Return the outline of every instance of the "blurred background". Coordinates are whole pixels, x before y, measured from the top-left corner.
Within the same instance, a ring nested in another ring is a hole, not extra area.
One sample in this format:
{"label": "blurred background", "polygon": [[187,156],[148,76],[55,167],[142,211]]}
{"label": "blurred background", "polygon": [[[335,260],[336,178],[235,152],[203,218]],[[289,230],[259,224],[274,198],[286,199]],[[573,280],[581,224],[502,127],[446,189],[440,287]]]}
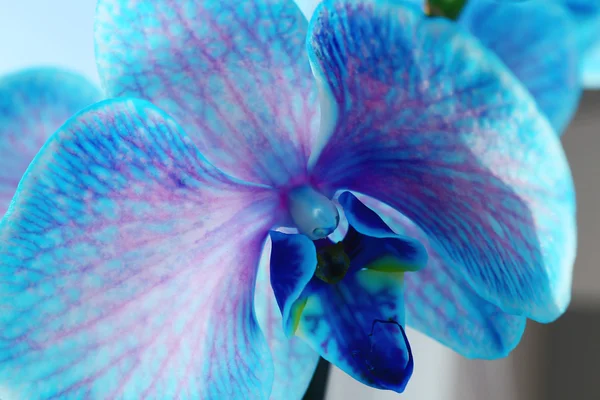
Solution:
{"label": "blurred background", "polygon": [[[600,400],[600,269],[597,265],[600,255],[600,247],[597,243],[600,236],[600,92],[586,92],[583,97],[579,111],[563,140],[572,168],[578,196],[579,247],[574,279],[573,301],[569,310],[560,320],[550,325],[529,323],[522,343],[508,358],[498,361],[474,361],[465,359],[415,331],[408,331],[415,357],[415,374],[404,395],[373,390],[354,381],[339,370],[331,369],[326,390],[326,400],[364,399],[445,400]],[[43,65],[61,66],[80,72],[98,84],[93,51],[92,29],[95,0],[0,0],[0,75],[22,68]]]}

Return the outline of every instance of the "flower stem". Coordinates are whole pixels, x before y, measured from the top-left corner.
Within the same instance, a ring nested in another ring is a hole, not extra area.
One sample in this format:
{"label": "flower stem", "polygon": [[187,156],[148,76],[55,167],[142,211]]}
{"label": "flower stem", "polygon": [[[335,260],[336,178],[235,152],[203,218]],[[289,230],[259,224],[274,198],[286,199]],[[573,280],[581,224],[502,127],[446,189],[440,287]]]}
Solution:
{"label": "flower stem", "polygon": [[302,400],[325,400],[327,386],[330,373],[331,366],[329,362],[322,358],[320,358],[319,362],[312,379],[306,392]]}

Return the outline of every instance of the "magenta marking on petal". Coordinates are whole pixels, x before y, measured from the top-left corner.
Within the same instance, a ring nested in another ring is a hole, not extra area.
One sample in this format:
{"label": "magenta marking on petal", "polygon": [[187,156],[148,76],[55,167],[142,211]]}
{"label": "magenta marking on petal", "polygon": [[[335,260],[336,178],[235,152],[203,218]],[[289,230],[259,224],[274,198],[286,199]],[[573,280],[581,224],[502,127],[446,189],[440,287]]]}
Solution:
{"label": "magenta marking on petal", "polygon": [[208,164],[178,126],[161,111],[145,101],[123,99],[100,103],[76,116],[53,136],[29,169],[0,228],[0,275],[4,281],[0,289],[0,386],[16,390],[20,398],[104,397],[108,394],[126,398],[187,396],[207,398],[238,397],[251,393],[259,397],[268,397],[272,375],[270,355],[253,314],[255,276],[262,245],[279,204],[274,192],[231,180]]}
{"label": "magenta marking on petal", "polygon": [[318,127],[319,115],[316,90],[304,48],[307,21],[292,1],[269,0],[247,3],[231,0],[208,2],[158,0],[150,6],[140,0],[101,0],[98,6],[96,29],[99,71],[109,94],[113,96],[127,95],[149,99],[173,115],[213,164],[236,177],[265,184],[284,186],[291,180],[305,180],[307,159]]}
{"label": "magenta marking on petal", "polygon": [[394,207],[416,223],[454,264],[460,265],[469,284],[479,295],[509,312],[548,322],[558,317],[568,306],[576,241],[574,189],[566,158],[555,133],[527,91],[493,54],[451,22],[425,18],[419,10],[395,2],[373,3],[329,0],[323,3],[311,24],[308,43],[309,55],[328,107],[338,111],[329,138],[312,170],[316,186],[330,190],[347,189],[370,195]]}
{"label": "magenta marking on petal", "polygon": [[[305,340],[326,359],[359,381],[374,387],[402,392],[412,372],[412,359],[407,341],[402,329],[395,329],[403,324],[404,318],[402,273],[389,273],[363,269],[358,271],[352,271],[336,284],[329,284],[313,279],[303,294],[308,300],[303,311],[297,334]],[[380,327],[378,321],[387,321],[395,326],[390,329]]]}

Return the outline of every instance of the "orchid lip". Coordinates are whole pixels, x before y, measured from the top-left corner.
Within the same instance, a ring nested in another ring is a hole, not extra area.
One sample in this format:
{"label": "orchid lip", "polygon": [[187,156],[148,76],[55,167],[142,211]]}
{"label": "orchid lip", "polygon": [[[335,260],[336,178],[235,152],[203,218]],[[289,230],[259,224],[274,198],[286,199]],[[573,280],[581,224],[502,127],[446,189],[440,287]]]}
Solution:
{"label": "orchid lip", "polygon": [[345,253],[343,242],[339,242],[324,247],[317,252],[317,265],[314,276],[327,283],[334,284],[340,281],[344,278],[350,267],[351,258]]}

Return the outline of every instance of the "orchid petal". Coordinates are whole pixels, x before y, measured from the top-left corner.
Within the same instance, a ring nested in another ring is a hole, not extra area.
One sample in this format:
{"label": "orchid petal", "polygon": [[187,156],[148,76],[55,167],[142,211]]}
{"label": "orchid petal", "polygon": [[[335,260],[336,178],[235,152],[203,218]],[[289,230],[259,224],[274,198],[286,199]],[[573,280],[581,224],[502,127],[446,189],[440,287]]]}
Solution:
{"label": "orchid petal", "polygon": [[0,81],[0,217],[5,213],[21,178],[30,162],[49,136],[61,126],[67,119],[80,110],[100,99],[100,93],[93,85],[80,75],[59,69],[49,68],[36,68],[22,71],[5,76]]}
{"label": "orchid petal", "polygon": [[100,102],[71,119],[48,141],[29,168],[0,227],[0,388],[16,393],[20,399],[72,398],[239,398],[266,399],[270,391],[273,373],[269,350],[253,315],[254,284],[261,250],[279,200],[269,191],[239,182],[234,183],[210,166],[172,119],[145,101],[124,99]]}
{"label": "orchid petal", "polygon": [[320,2],[322,0],[294,0],[302,12],[305,16],[307,20],[310,20],[312,16],[314,11]]}
{"label": "orchid petal", "polygon": [[277,304],[271,284],[268,257],[271,253],[272,246],[270,241],[268,240],[263,251],[263,259],[260,267],[256,285],[255,306],[258,321],[269,345],[274,365],[274,379],[270,399],[277,400],[299,399],[303,397],[313,376],[319,360],[319,355],[311,347],[298,337],[288,338],[282,328],[283,324],[282,316]]}
{"label": "orchid petal", "polygon": [[457,265],[445,264],[442,257],[433,249],[429,249],[430,261],[427,268],[414,274],[407,274],[405,292],[407,325],[416,329],[437,340],[465,357],[483,359],[496,359],[506,357],[519,344],[525,329],[526,317],[506,313],[496,306],[480,297],[470,286]]}
{"label": "orchid petal", "polygon": [[392,206],[416,223],[431,240],[431,245],[448,259],[464,268],[463,274],[476,292],[508,313],[525,315],[542,322],[551,321],[563,313],[569,302],[576,242],[574,189],[566,158],[553,129],[537,109],[534,100],[500,61],[450,21],[425,18],[419,10],[382,1],[362,2],[326,1],[320,6],[311,22],[308,43],[312,66],[319,82],[324,107],[333,110],[324,125],[323,137],[329,139],[312,162],[314,182],[326,192],[342,189],[353,190],[373,197]]}
{"label": "orchid petal", "polygon": [[[380,262],[373,264],[370,260],[366,260],[361,266],[372,269],[385,270],[395,270],[396,272],[421,270],[428,263],[428,255],[426,249],[420,241],[409,236],[401,235],[395,232],[371,209],[366,206],[350,192],[345,192],[340,195],[339,200],[350,226],[364,236],[361,240],[374,244],[366,243],[365,248],[375,249],[375,253],[370,257],[377,258],[387,255],[392,257],[397,261],[393,264]],[[361,257],[368,257],[367,252],[363,250]],[[391,239],[389,240],[375,240],[377,239]]]}
{"label": "orchid petal", "polygon": [[487,0],[470,1],[461,16],[460,23],[498,56],[532,94],[541,110],[549,120],[558,134],[562,134],[575,112],[581,93],[579,66],[581,61],[577,42],[576,27],[560,5],[540,0],[533,0],[520,4],[507,2],[503,3]]}
{"label": "orchid petal", "polygon": [[600,89],[600,41],[598,41],[597,45],[590,49],[587,54],[584,60],[583,69],[583,83],[587,88],[596,89]]}
{"label": "orchid petal", "polygon": [[570,17],[574,23],[573,33],[577,36],[577,46],[583,55],[581,61],[581,80],[584,87],[593,89],[600,87],[600,46],[600,1],[596,0],[556,0],[551,3],[560,5]]}
{"label": "orchid petal", "polygon": [[505,357],[517,346],[524,331],[526,318],[504,313],[496,306],[486,301],[476,294],[462,274],[459,266],[444,258],[429,245],[426,235],[412,222],[389,206],[365,196],[359,196],[359,201],[375,211],[394,232],[412,237],[424,245],[428,254],[428,262],[426,267],[417,273],[405,275],[405,296],[407,325],[414,328],[431,337],[462,355],[471,358],[495,359]]}
{"label": "orchid petal", "polygon": [[580,49],[584,51],[598,43],[600,36],[600,1],[596,0],[556,0],[554,3],[560,4],[570,15],[575,22],[576,33],[578,37],[578,44]]}
{"label": "orchid petal", "polygon": [[295,329],[293,320],[294,304],[301,294],[305,287],[310,281],[314,274],[317,263],[316,251],[315,246],[309,238],[303,235],[297,234],[290,235],[275,231],[271,231],[270,236],[272,243],[270,266],[271,284],[284,321],[284,330],[289,337]]}
{"label": "orchid petal", "polygon": [[96,40],[99,72],[108,95],[142,97],[164,109],[178,121],[210,162],[231,175],[254,182],[272,185],[282,185],[306,175],[306,162],[311,147],[312,137],[318,130],[319,113],[316,92],[304,46],[307,21],[292,0],[259,0],[255,1],[223,0],[216,1],[170,0],[99,0],[96,23]]}

